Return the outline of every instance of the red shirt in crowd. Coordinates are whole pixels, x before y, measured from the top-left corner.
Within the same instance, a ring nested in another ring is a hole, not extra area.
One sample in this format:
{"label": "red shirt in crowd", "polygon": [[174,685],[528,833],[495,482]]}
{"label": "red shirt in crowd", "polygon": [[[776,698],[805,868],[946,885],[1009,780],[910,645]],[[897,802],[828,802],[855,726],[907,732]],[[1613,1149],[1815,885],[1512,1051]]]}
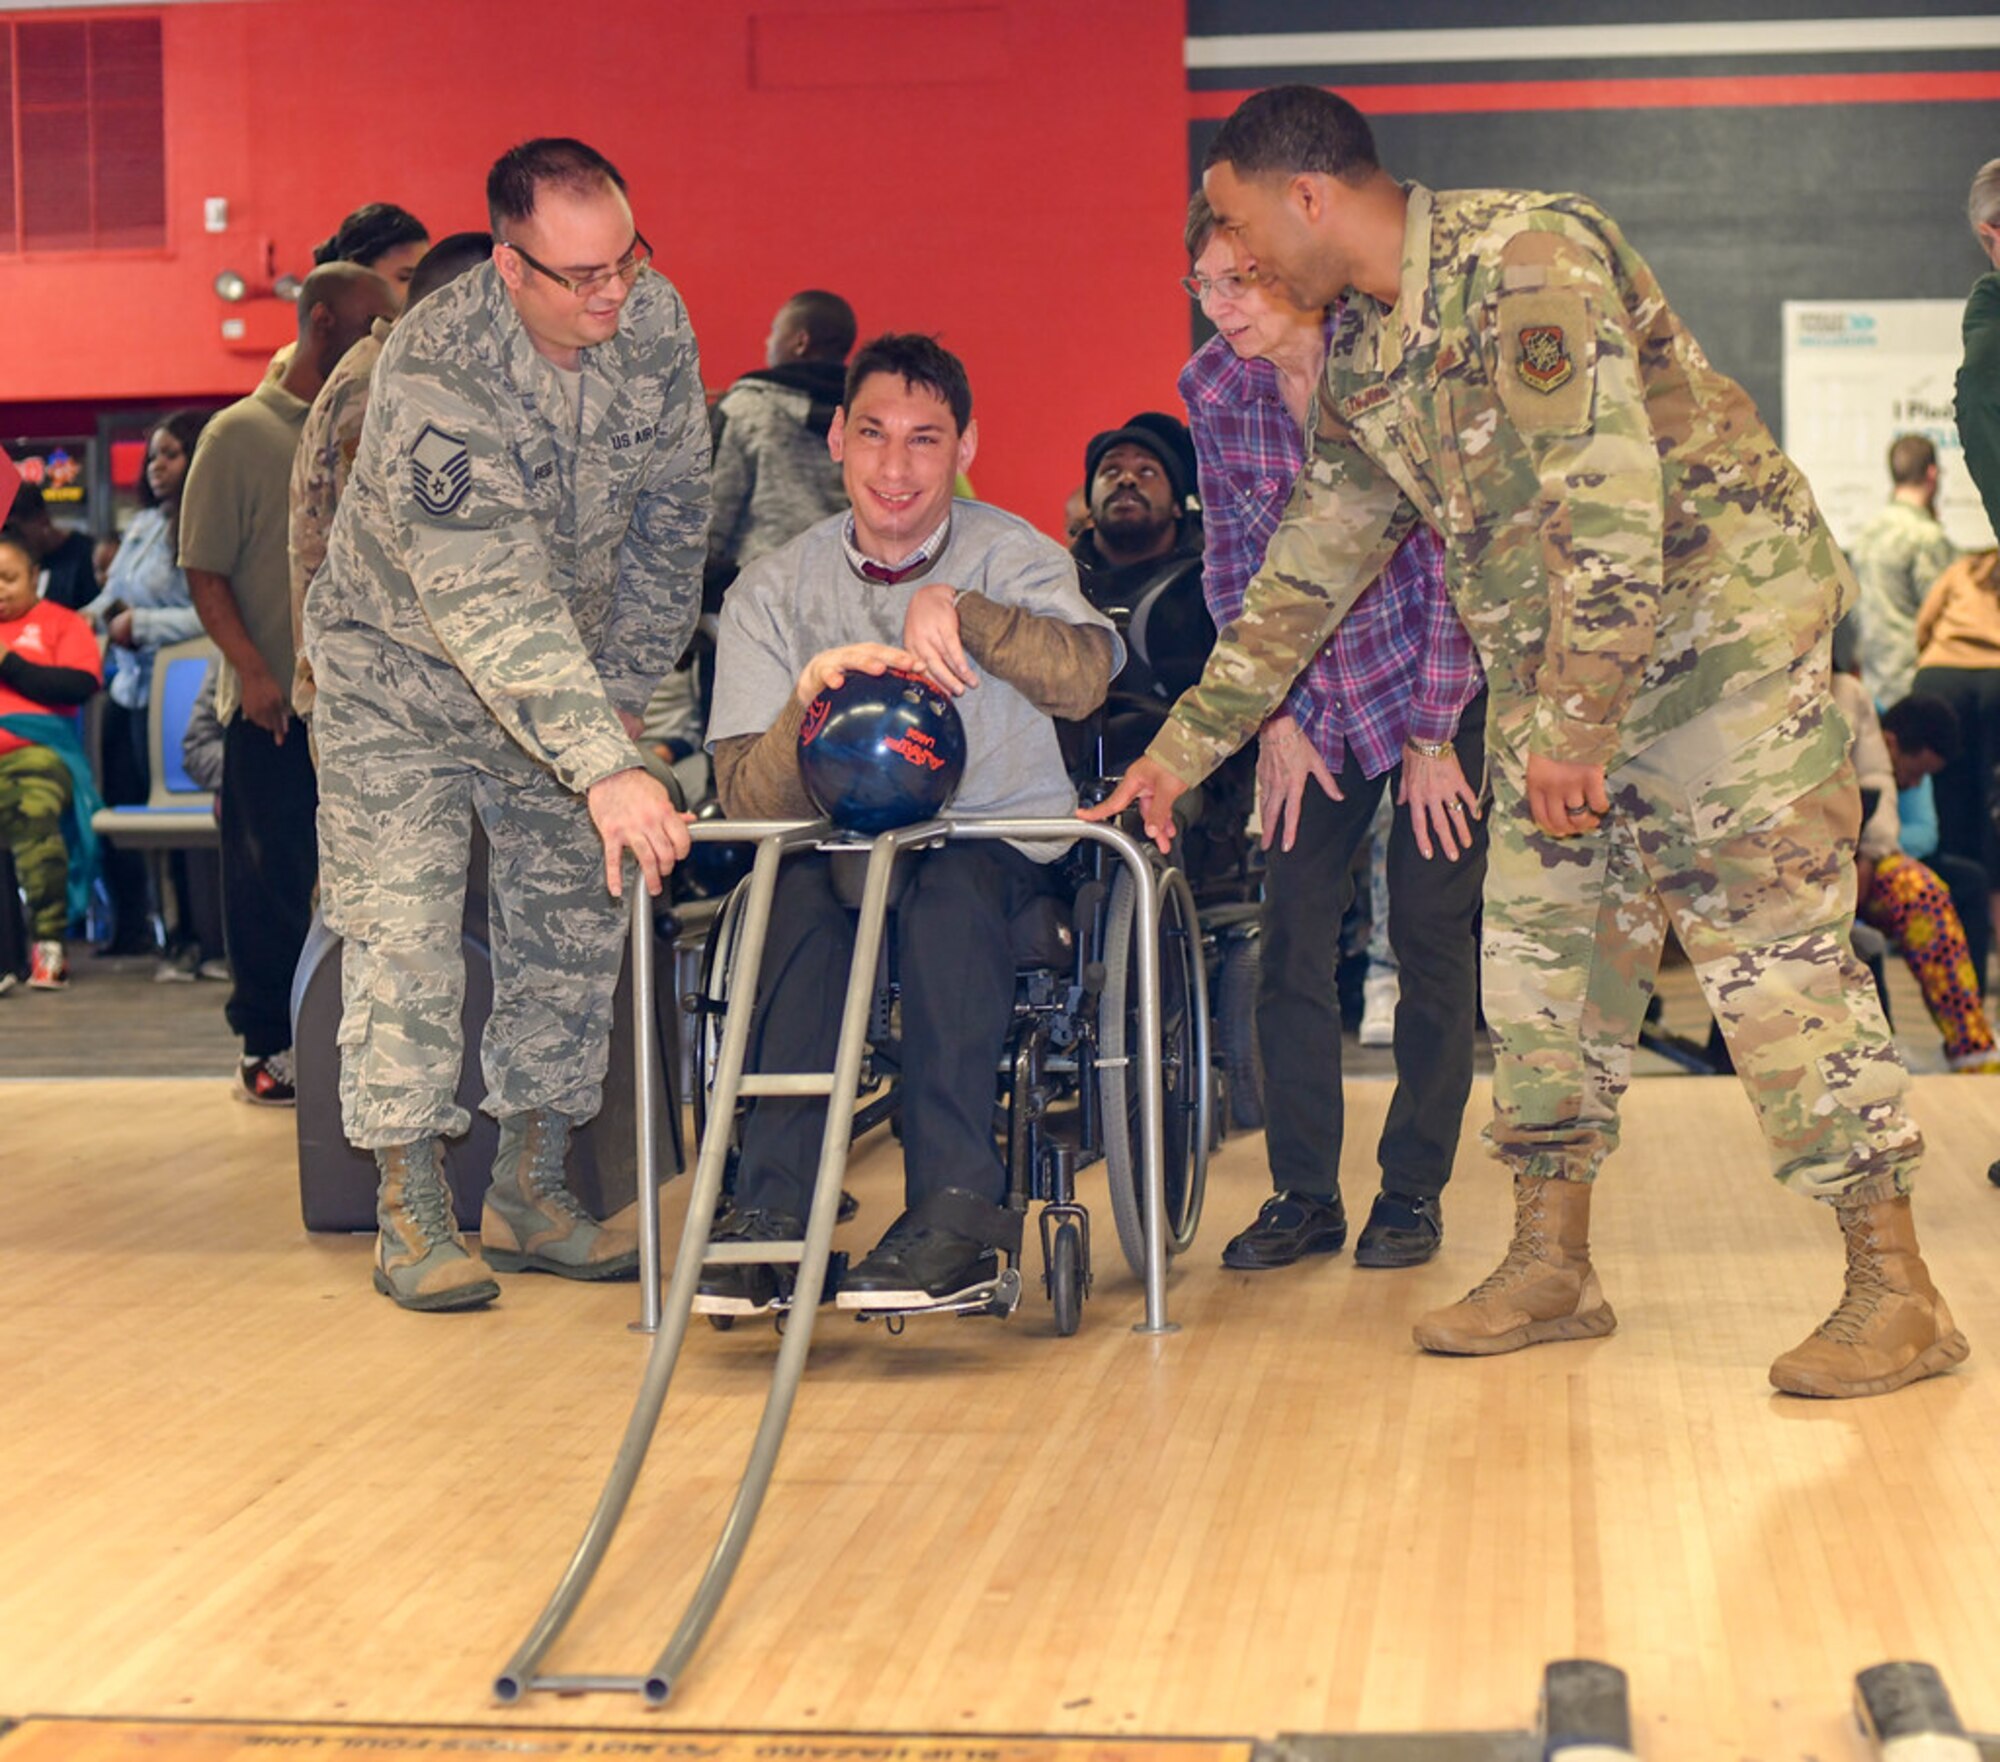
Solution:
{"label": "red shirt in crowd", "polygon": [[[98,639],[82,616],[60,605],[41,600],[21,618],[0,623],[0,648],[15,652],[25,664],[79,669],[102,681],[102,669]],[[69,710],[37,702],[21,694],[0,677],[0,717],[22,714],[73,714]],[[16,750],[28,743],[20,737],[0,728],[0,753]]]}

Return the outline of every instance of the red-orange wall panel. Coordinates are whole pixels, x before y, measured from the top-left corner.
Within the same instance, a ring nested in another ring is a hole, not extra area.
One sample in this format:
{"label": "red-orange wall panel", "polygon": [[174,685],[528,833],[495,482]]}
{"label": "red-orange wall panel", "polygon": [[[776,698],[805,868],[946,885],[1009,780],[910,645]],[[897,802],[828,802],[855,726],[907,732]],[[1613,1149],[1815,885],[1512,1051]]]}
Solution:
{"label": "red-orange wall panel", "polygon": [[[937,330],[969,363],[985,447],[973,473],[983,495],[1053,527],[1090,433],[1144,407],[1176,408],[1172,381],[1189,338],[1178,239],[1187,182],[1179,0],[919,0],[694,0],[563,11],[538,0],[265,0],[163,9],[169,239],[164,252],[0,258],[0,400],[128,398],[249,388],[262,361],[224,345],[213,276],[226,266],[257,280],[269,242],[277,269],[304,272],[311,248],[351,206],[372,198],[402,202],[439,233],[483,224],[483,171],[501,149],[534,133],[576,133],[604,149],[628,176],[636,213],[693,313],[711,386],[759,364],[771,313],[803,286],[830,286],[854,301],[865,334],[888,327]],[[202,231],[202,200],[228,199],[229,231]],[[760,31],[767,79],[784,70],[777,90],[756,83]]]}

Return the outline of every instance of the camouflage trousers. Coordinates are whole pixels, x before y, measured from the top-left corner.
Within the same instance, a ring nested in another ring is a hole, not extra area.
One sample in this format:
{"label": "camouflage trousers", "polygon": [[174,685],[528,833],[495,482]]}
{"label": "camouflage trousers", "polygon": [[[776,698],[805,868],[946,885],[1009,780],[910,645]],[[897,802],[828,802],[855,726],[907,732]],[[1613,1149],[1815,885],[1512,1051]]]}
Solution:
{"label": "camouflage trousers", "polygon": [[1850,949],[1860,812],[1845,721],[1827,693],[1825,652],[1714,706],[1609,775],[1612,810],[1595,832],[1557,841],[1538,831],[1526,807],[1523,760],[1497,753],[1482,962],[1484,1005],[1495,1043],[1495,1117],[1486,1141],[1515,1174],[1589,1180],[1618,1141],[1618,1110],[1670,923],[1686,952],[1756,1111],[1778,1180],[1812,1197],[1886,1198],[1908,1189],[1922,1140],[1900,1103],[1908,1081],[1868,973]]}
{"label": "camouflage trousers", "polygon": [[70,774],[60,755],[47,746],[29,744],[0,754],[0,845],[12,849],[16,876],[27,902],[31,937],[42,941],[63,939],[68,923],[67,882],[68,856],[60,822],[73,793]]}
{"label": "camouflage trousers", "polygon": [[584,1121],[600,1107],[614,990],[625,940],[626,914],[605,887],[602,847],[582,799],[562,786],[500,728],[456,669],[362,629],[347,627],[321,633],[314,645],[322,902],[326,922],[344,938],[340,1093],[345,1134],[357,1148],[373,1149],[464,1132],[470,1120],[454,1099],[463,1057],[461,1009],[465,980],[461,940],[473,815],[478,815],[491,849],[489,926],[493,1003],[481,1046],[486,1112],[498,1116],[545,1108]]}

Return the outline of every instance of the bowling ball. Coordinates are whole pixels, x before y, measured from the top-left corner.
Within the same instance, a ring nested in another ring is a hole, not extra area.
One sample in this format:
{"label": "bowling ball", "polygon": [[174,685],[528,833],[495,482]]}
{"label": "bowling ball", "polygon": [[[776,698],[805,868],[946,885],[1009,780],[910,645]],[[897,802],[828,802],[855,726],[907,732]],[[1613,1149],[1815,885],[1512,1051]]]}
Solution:
{"label": "bowling ball", "polygon": [[822,690],[807,708],[800,735],[800,766],[807,791],[821,812],[843,829],[869,835],[923,821],[943,811],[963,776],[967,751],[964,727],[951,697],[922,674],[891,669],[879,675],[851,670],[840,685]]}

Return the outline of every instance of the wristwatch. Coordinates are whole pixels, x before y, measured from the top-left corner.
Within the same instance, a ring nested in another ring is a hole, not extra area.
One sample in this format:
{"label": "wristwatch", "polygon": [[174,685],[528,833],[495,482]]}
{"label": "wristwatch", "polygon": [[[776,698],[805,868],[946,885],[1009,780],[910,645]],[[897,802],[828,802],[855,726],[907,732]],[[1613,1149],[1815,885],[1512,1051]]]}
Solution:
{"label": "wristwatch", "polygon": [[1428,759],[1438,760],[1455,755],[1455,748],[1450,741],[1433,743],[1419,740],[1414,737],[1406,737],[1404,744],[1406,749]]}

